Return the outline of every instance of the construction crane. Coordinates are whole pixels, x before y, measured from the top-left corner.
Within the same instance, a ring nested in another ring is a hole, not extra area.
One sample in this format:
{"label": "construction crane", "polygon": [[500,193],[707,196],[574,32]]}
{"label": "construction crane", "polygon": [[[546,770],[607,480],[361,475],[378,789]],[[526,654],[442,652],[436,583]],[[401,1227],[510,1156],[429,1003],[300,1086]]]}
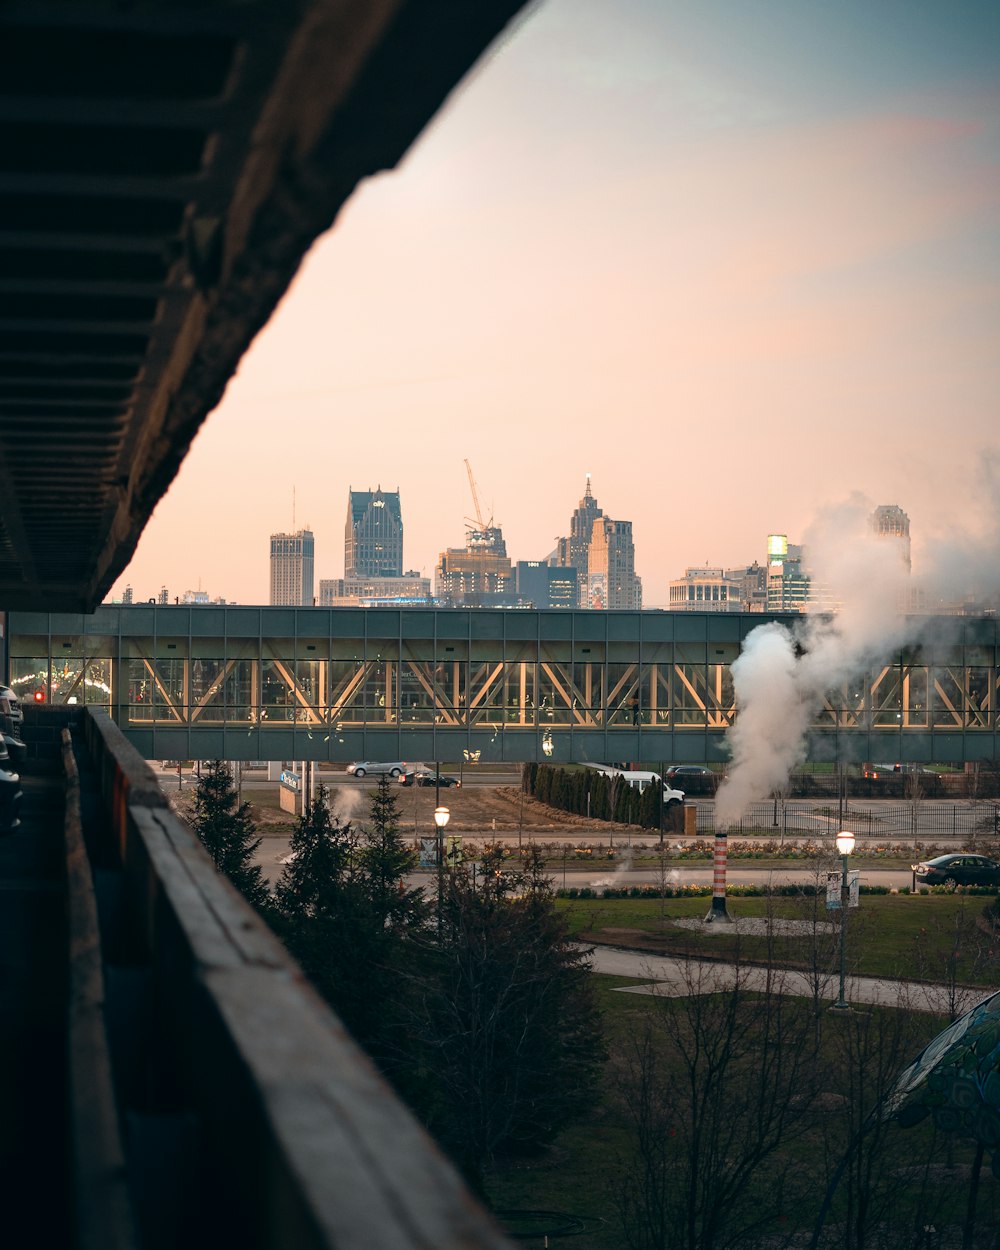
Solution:
{"label": "construction crane", "polygon": [[[480,532],[485,532],[488,526],[483,517],[473,473],[469,459],[464,459],[466,467],[473,500],[477,526]],[[466,521],[471,527],[472,523],[472,518],[466,518]],[[492,517],[488,525],[492,527]]]}

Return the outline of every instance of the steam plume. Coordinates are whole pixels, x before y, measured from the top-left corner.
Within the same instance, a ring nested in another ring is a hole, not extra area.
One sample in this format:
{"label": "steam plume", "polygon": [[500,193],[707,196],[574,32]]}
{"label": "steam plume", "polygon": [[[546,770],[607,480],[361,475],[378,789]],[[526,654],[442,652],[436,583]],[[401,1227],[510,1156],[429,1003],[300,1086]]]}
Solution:
{"label": "steam plume", "polygon": [[[885,662],[901,645],[925,639],[933,618],[904,615],[909,580],[898,547],[870,532],[871,502],[856,494],[847,503],[823,512],[804,537],[814,593],[819,590],[820,608],[789,627],[773,621],[750,632],[732,669],[738,717],[727,738],[732,762],[716,800],[716,827],[727,828],[739,821],[749,804],[785,787],[791,772],[806,756],[808,732],[827,694],[856,678],[872,664]],[[943,599],[952,601],[973,589],[981,596],[993,595],[1000,586],[1000,525],[998,521],[998,458],[990,455],[981,464],[988,519],[980,535],[928,543],[922,582],[930,609]]]}

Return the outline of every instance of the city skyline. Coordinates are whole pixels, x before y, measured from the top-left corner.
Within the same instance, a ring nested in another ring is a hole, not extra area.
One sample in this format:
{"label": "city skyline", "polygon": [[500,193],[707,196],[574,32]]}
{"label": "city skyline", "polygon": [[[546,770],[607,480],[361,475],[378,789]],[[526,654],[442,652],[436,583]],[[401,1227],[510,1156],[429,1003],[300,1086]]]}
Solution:
{"label": "city skyline", "polygon": [[998,342],[1000,19],[989,5],[968,3],[946,11],[903,4],[781,7],[624,2],[611,13],[595,3],[550,0],[491,52],[395,171],[366,182],[311,254],[278,312],[252,347],[113,591],[200,584],[233,601],[267,602],[267,569],[258,555],[271,532],[312,528],[319,575],[334,576],[349,485],[390,479],[407,501],[406,565],[430,577],[441,549],[461,543],[473,507],[463,460],[470,460],[485,510],[494,513],[515,559],[541,559],[551,550],[588,471],[609,515],[631,518],[646,605],[666,606],[669,581],[695,563],[738,565],[757,557],[763,534],[805,535],[816,513],[860,491],[874,506],[896,500],[914,519],[914,574],[928,543],[988,524],[969,499],[980,461],[997,447]]}

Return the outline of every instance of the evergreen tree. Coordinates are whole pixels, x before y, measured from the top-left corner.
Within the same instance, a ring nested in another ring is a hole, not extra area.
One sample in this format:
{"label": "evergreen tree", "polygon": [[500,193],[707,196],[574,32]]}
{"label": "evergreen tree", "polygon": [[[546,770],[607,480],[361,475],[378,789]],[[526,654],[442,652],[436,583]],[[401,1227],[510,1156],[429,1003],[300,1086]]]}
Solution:
{"label": "evergreen tree", "polygon": [[290,853],[276,888],[276,899],[282,915],[293,927],[310,920],[322,921],[337,915],[343,910],[344,895],[353,869],[353,854],[357,839],[351,824],[342,825],[333,819],[328,806],[328,790],[321,785],[298,819],[290,841]]}
{"label": "evergreen tree", "polygon": [[253,864],[253,858],[261,842],[250,814],[249,802],[239,803],[229,766],[221,760],[209,761],[199,781],[194,798],[194,829],[219,870],[236,886],[251,905],[261,911],[266,910],[271,901],[271,896],[259,865]]}
{"label": "evergreen tree", "polygon": [[461,870],[452,873],[443,903],[442,931],[432,964],[413,974],[421,983],[410,1004],[415,1013],[410,1042],[424,1065],[419,1113],[476,1189],[482,1190],[485,1169],[495,1154],[534,1149],[547,1142],[571,1118],[588,1110],[604,1056],[599,1017],[586,955],[571,941],[567,924],[555,907],[541,852],[532,847],[520,872],[505,868],[501,848],[484,848],[481,875]]}
{"label": "evergreen tree", "polygon": [[366,898],[374,931],[388,930],[402,934],[414,926],[422,926],[426,921],[428,909],[422,888],[406,888],[405,877],[414,868],[415,854],[405,843],[401,834],[398,794],[387,775],[381,775],[371,799],[371,818],[365,833],[359,857],[362,891]]}
{"label": "evergreen tree", "polygon": [[405,988],[397,979],[406,960],[408,937],[426,927],[428,908],[421,890],[407,888],[405,878],[414,858],[400,836],[398,800],[388,778],[381,778],[372,798],[372,816],[369,828],[359,831],[332,818],[323,786],[300,818],[292,837],[290,859],[277,886],[278,927],[290,951],[357,1040],[405,1095],[409,1049],[401,1021]]}

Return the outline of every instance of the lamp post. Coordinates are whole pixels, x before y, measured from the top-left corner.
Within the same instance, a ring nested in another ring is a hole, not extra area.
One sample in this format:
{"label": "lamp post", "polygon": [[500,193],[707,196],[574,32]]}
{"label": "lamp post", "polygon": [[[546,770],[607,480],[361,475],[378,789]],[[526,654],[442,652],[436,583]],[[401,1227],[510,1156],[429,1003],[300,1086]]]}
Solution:
{"label": "lamp post", "polygon": [[442,928],[442,910],[444,863],[444,849],[443,840],[444,830],[450,820],[450,811],[448,807],[443,805],[439,805],[435,808],[434,819],[437,830],[437,862],[438,890],[437,909],[438,931],[440,936]]}
{"label": "lamp post", "polygon": [[841,882],[840,970],[839,979],[839,998],[830,1010],[845,1011],[852,1010],[845,998],[846,944],[846,927],[850,896],[848,873],[848,857],[855,847],[855,835],[848,831],[840,831],[836,837],[836,845],[842,861]]}

